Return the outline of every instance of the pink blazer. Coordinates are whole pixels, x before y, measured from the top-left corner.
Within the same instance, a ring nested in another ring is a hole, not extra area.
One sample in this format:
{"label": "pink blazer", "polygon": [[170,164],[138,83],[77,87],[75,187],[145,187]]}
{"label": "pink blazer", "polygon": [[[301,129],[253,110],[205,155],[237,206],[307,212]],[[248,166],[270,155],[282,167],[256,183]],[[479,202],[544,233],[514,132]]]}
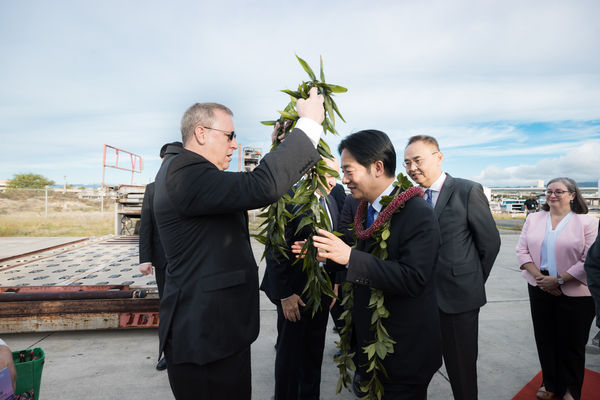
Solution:
{"label": "pink blazer", "polygon": [[[567,224],[558,237],[556,242],[555,251],[557,266],[557,271],[559,275],[566,272],[576,278],[562,285],[561,290],[565,295],[574,297],[585,296],[591,296],[587,286],[586,274],[583,267],[588,250],[595,240],[598,232],[598,218],[585,214],[573,214]],[[542,211],[529,215],[524,225],[516,248],[517,258],[521,267],[528,262],[532,262],[539,268],[541,261],[541,251],[546,229],[547,219],[550,212]],[[536,286],[534,277],[524,269],[522,275],[531,285]]]}

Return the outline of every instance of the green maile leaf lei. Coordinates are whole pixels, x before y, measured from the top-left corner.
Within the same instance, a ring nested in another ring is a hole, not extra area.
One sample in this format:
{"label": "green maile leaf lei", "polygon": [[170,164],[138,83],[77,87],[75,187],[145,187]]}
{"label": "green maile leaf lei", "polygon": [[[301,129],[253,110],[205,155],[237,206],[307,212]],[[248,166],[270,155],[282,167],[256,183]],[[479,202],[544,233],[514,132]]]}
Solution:
{"label": "green maile leaf lei", "polygon": [[[360,389],[366,395],[361,399],[372,400],[379,400],[383,397],[384,389],[380,378],[381,374],[387,378],[389,377],[382,363],[386,356],[394,352],[393,345],[396,343],[384,327],[383,321],[391,315],[385,305],[385,297],[383,291],[371,287],[371,294],[368,307],[373,310],[371,318],[371,329],[375,334],[375,340],[362,348],[368,357],[367,372],[371,375],[369,380],[360,384]],[[383,196],[379,203],[384,207],[378,217],[368,229],[364,229],[364,221],[368,204],[365,200],[359,204],[354,221],[354,230],[359,240],[366,240],[370,238],[375,241],[371,254],[383,260],[388,258],[387,240],[390,236],[391,216],[402,209],[407,201],[411,198],[417,196],[423,197],[424,193],[423,189],[419,187],[413,187],[407,177],[400,173],[393,185],[400,188],[394,196]],[[339,319],[344,321],[344,327],[340,333],[341,339],[337,343],[341,355],[335,358],[340,374],[337,386],[337,392],[341,392],[342,386],[350,388],[352,380],[349,371],[356,371],[353,359],[354,353],[350,352],[350,339],[352,335],[352,311],[354,299],[353,286],[352,282],[344,282],[343,287],[344,297],[341,304],[345,309]]]}
{"label": "green maile leaf lei", "polygon": [[[265,246],[264,258],[267,250],[277,252],[287,259],[288,251],[285,235],[285,227],[287,223],[298,216],[302,217],[296,232],[309,225],[312,233],[307,240],[302,251],[304,258],[298,258],[294,263],[301,263],[303,272],[307,275],[307,283],[302,293],[307,299],[306,305],[315,314],[321,306],[322,293],[335,298],[329,276],[316,260],[317,250],[313,245],[312,234],[316,234],[319,228],[331,231],[332,227],[326,210],[321,207],[315,192],[327,193],[326,173],[338,178],[340,172],[329,169],[321,159],[297,185],[292,196],[286,194],[276,202],[263,209],[259,217],[266,218],[261,225],[262,230],[253,237]],[[333,98],[334,94],[347,92],[347,88],[325,82],[322,56],[320,60],[320,81],[311,68],[301,57],[295,56],[311,80],[301,82],[296,90],[281,90],[291,98],[286,108],[277,112],[281,115],[278,120],[262,121],[261,124],[274,126],[279,122],[279,129],[271,150],[275,149],[280,143],[278,137],[282,134],[287,135],[293,130],[299,117],[296,110],[297,99],[308,98],[310,89],[316,86],[324,98],[325,117],[322,125],[325,133],[337,134],[335,127],[335,114],[345,122]],[[324,140],[320,139],[316,149],[322,157],[333,159],[331,149]],[[293,215],[289,210],[293,204]]]}

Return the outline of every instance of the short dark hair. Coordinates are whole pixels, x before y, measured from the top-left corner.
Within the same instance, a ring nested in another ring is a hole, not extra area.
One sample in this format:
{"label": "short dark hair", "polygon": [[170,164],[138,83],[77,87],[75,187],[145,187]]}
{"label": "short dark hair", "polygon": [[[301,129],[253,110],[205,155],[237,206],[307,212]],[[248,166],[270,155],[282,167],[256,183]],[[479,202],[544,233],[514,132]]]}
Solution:
{"label": "short dark hair", "polygon": [[162,146],[159,154],[161,159],[164,158],[168,147],[170,146],[183,147],[182,143],[178,141],[175,142],[167,143]]}
{"label": "short dark hair", "polygon": [[409,138],[406,148],[410,145],[415,142],[421,141],[429,144],[435,146],[436,150],[440,151],[439,145],[437,141],[434,137],[427,135],[416,135]]}
{"label": "short dark hair", "polygon": [[[575,196],[571,202],[570,205],[572,211],[577,214],[588,214],[588,208],[586,203],[582,196],[581,192],[578,186],[574,180],[570,178],[566,177],[559,177],[553,179],[548,182],[547,187],[551,184],[556,182],[560,182],[564,184],[568,191],[575,194]],[[547,202],[540,207],[545,211],[549,211],[550,209]]]}
{"label": "short dark hair", "polygon": [[338,150],[341,155],[343,150],[348,150],[357,161],[361,165],[369,169],[371,164],[377,161],[382,161],[386,176],[391,177],[395,177],[396,161],[396,153],[392,143],[388,136],[384,132],[377,130],[364,130],[352,134],[343,139],[339,145]]}

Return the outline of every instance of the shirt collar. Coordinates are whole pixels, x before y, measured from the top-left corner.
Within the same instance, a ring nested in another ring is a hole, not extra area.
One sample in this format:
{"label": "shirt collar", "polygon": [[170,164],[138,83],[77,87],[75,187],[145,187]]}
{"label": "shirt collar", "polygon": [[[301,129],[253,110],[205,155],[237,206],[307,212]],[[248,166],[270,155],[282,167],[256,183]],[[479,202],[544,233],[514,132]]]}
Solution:
{"label": "shirt collar", "polygon": [[374,203],[370,204],[376,211],[378,213],[382,210],[382,206],[380,202],[383,196],[390,195],[396,187],[392,184],[396,181],[394,180],[379,196],[375,201]]}
{"label": "shirt collar", "polygon": [[447,176],[443,170],[441,174],[437,179],[429,188],[425,188],[425,189],[429,189],[433,191],[440,192],[443,185],[446,179]]}

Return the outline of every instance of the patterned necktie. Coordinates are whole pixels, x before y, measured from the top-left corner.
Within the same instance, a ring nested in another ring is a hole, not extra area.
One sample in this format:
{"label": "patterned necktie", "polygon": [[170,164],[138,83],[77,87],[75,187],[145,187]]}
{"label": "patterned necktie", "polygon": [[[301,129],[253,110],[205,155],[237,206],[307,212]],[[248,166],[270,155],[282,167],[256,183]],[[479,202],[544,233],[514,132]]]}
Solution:
{"label": "patterned necktie", "polygon": [[366,223],[366,228],[368,229],[373,223],[375,219],[375,215],[376,211],[372,205],[369,205],[368,210],[367,218]]}
{"label": "patterned necktie", "polygon": [[426,202],[433,208],[432,194],[432,190],[430,189],[426,189],[425,192],[426,198]]}

